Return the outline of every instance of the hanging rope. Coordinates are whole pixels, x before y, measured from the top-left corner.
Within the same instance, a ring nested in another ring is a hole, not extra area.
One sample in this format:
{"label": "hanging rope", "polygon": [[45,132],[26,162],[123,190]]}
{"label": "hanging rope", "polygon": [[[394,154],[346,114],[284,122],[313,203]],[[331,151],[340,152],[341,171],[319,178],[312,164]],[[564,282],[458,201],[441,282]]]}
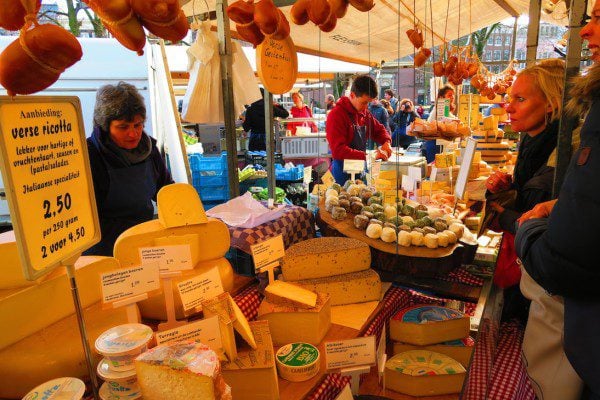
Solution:
{"label": "hanging rope", "polygon": [[370,11],[367,12],[368,22],[368,55],[369,73],[370,76],[372,68],[371,65],[371,45],[370,38],[371,40],[370,23]]}

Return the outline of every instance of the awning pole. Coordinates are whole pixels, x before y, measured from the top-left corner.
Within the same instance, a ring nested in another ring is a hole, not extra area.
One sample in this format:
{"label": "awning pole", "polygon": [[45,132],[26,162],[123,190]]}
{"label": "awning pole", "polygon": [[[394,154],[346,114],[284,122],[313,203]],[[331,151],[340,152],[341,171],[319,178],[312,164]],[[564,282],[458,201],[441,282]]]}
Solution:
{"label": "awning pole", "polygon": [[272,95],[265,87],[264,92],[265,128],[266,144],[267,166],[266,166],[268,182],[268,188],[269,198],[275,199],[275,192],[276,180],[274,162],[275,142],[273,124],[273,100]]}
{"label": "awning pole", "polygon": [[527,66],[530,66],[534,64],[537,58],[537,52],[539,32],[540,19],[541,5],[541,0],[530,0],[529,15],[529,23],[527,37],[527,57],[526,55]]}

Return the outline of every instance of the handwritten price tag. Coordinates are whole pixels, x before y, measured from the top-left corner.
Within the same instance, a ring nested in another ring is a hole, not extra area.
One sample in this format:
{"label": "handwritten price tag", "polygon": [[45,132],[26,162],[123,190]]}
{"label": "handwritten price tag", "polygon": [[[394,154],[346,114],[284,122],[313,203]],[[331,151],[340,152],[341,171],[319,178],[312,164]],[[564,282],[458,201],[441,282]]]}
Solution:
{"label": "handwritten price tag", "polygon": [[356,366],[373,365],[376,363],[376,355],[375,336],[368,336],[359,338],[325,343],[326,363],[327,370],[331,369],[344,368]]}
{"label": "handwritten price tag", "polygon": [[365,161],[363,160],[353,160],[345,159],[344,162],[343,171],[348,172],[361,172],[364,170],[365,166]]}
{"label": "handwritten price tag", "polygon": [[189,245],[173,245],[171,246],[143,247],[139,249],[141,259],[143,264],[149,262],[158,262],[161,272],[187,270],[193,269],[191,253],[191,249]]}
{"label": "handwritten price tag", "polygon": [[101,274],[101,281],[102,297],[103,303],[109,303],[140,295],[160,288],[159,269],[157,263],[151,263],[135,267],[122,269]]}
{"label": "handwritten price tag", "polygon": [[253,245],[251,247],[252,254],[256,271],[279,260],[284,257],[284,246],[282,236],[280,235],[275,237]]}
{"label": "handwritten price tag", "polygon": [[220,332],[218,316],[214,316],[209,318],[191,323],[177,328],[155,333],[157,344],[159,345],[164,343],[188,340],[196,340],[205,344],[215,351],[219,351],[223,348]]}
{"label": "handwritten price tag", "polygon": [[185,311],[196,308],[201,307],[202,301],[212,298],[224,292],[219,272],[217,268],[212,268],[207,272],[197,276],[188,280],[182,281],[177,284],[177,288],[179,292],[182,301],[183,307]]}

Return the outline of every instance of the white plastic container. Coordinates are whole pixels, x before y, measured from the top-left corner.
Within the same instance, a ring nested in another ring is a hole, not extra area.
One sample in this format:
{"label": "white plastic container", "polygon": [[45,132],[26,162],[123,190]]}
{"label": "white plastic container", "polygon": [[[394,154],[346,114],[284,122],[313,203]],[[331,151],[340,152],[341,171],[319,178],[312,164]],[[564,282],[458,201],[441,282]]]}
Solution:
{"label": "white plastic container", "polygon": [[44,383],[35,388],[24,396],[22,400],[40,400],[44,399],[61,400],[81,400],[85,391],[85,383],[77,378],[65,377],[51,380]]}
{"label": "white plastic container", "polygon": [[95,343],[96,350],[104,356],[109,365],[111,370],[117,372],[133,370],[134,366],[134,359],[147,349],[147,344],[151,339],[153,335],[152,329],[146,325],[134,323],[135,324],[126,324],[117,326],[106,331],[98,337]]}
{"label": "white plastic container", "polygon": [[112,399],[116,398],[121,399],[138,399],[141,395],[141,391],[138,384],[137,377],[135,369],[127,371],[119,372],[111,370],[109,362],[103,358],[97,367],[97,373],[99,377],[105,381],[104,385],[109,396],[107,399]]}

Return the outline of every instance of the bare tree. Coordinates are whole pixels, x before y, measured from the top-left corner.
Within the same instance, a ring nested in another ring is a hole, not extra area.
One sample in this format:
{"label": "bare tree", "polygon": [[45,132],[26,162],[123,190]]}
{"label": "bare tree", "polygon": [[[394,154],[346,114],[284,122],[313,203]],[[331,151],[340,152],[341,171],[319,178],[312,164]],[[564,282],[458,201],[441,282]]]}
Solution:
{"label": "bare tree", "polygon": [[59,16],[67,16],[68,26],[67,28],[74,36],[80,36],[82,21],[78,17],[81,11],[92,25],[95,37],[107,37],[107,29],[103,26],[99,17],[89,9],[89,7],[82,0],[66,0],[67,10],[68,11],[46,10],[39,15],[40,19],[45,18],[60,26],[61,24],[58,19]]}

